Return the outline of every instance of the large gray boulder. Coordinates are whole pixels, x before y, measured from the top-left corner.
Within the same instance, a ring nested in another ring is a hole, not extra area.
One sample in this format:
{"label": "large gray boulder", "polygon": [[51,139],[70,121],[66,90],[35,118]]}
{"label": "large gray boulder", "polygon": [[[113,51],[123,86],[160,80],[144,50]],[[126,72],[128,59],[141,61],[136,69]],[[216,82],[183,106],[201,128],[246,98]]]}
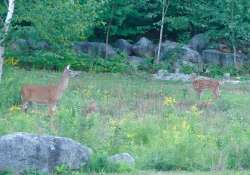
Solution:
{"label": "large gray boulder", "polygon": [[136,56],[142,57],[146,57],[146,58],[150,57],[154,57],[155,53],[155,46],[152,41],[146,38],[147,37],[143,37],[141,38],[140,38],[138,42],[135,43],[132,47],[133,54]]}
{"label": "large gray boulder", "polygon": [[28,41],[24,39],[19,39],[15,40],[14,42],[12,42],[11,46],[10,46],[12,50],[17,51],[23,51],[24,50],[25,51],[30,49],[30,45]]}
{"label": "large gray boulder", "polygon": [[[100,57],[105,58],[106,56],[106,45],[105,43],[97,42],[89,42],[85,41],[87,42],[79,42],[74,44],[73,48],[75,51],[75,52],[79,54],[82,53],[88,54],[89,56],[96,57]],[[115,50],[109,45],[107,47],[107,57],[109,58],[113,57],[117,54]]]}
{"label": "large gray boulder", "polygon": [[[160,61],[163,62],[167,62],[168,65],[171,65],[170,70],[170,71],[174,71],[174,72],[181,69],[184,66],[192,67],[193,69],[197,69],[197,70],[201,69],[202,62],[200,54],[196,51],[191,49],[185,45],[180,44],[175,42],[169,41],[168,40],[162,43],[160,58]],[[156,52],[157,50],[159,48],[156,48]]]}
{"label": "large gray boulder", "polygon": [[198,51],[200,53],[208,46],[209,42],[208,36],[206,34],[202,33],[196,35],[194,35],[190,41],[188,45],[188,47],[189,47],[194,50]]}
{"label": "large gray boulder", "polygon": [[10,171],[16,174],[19,174],[25,171],[34,170],[44,173],[51,173],[55,167],[61,165],[65,165],[71,169],[79,169],[83,166],[88,162],[90,158],[91,150],[88,148],[79,144],[71,139],[67,138],[50,136],[42,136],[25,133],[15,133],[0,137],[0,171]]}
{"label": "large gray boulder", "polygon": [[146,60],[146,58],[139,57],[135,56],[129,56],[128,58],[128,62],[133,65],[138,65],[136,66],[141,65],[145,64]]}
{"label": "large gray boulder", "polygon": [[45,41],[35,41],[31,39],[25,39],[19,38],[21,39],[18,39],[12,42],[12,44],[10,46],[12,50],[20,52],[24,51],[37,50],[48,50],[50,49],[50,45]]}
{"label": "large gray boulder", "polygon": [[46,50],[50,49],[50,45],[45,41],[40,41],[38,42],[37,42],[35,47],[37,48],[35,49],[42,50]]}
{"label": "large gray boulder", "polygon": [[128,153],[121,153],[113,155],[108,158],[108,161],[113,164],[125,164],[129,166],[133,166],[135,163],[135,159]]}
{"label": "large gray boulder", "polygon": [[123,39],[119,39],[114,43],[114,47],[118,49],[119,51],[127,54],[128,56],[132,54],[132,44],[130,44],[127,40]]}
{"label": "large gray boulder", "polygon": [[[160,60],[169,60],[167,59],[181,60],[193,63],[200,63],[201,59],[200,54],[196,51],[189,48],[188,46],[180,44],[175,42],[169,41],[168,40],[164,42],[163,41],[162,45],[160,57]],[[157,47],[156,50],[158,49]]]}
{"label": "large gray boulder", "polygon": [[[207,49],[202,52],[202,59],[204,63],[209,64],[213,64],[223,66],[234,66],[234,54],[232,53],[226,53],[213,49]],[[236,60],[238,65],[240,65],[240,66],[248,62],[247,56],[243,54],[237,54],[237,58]]]}

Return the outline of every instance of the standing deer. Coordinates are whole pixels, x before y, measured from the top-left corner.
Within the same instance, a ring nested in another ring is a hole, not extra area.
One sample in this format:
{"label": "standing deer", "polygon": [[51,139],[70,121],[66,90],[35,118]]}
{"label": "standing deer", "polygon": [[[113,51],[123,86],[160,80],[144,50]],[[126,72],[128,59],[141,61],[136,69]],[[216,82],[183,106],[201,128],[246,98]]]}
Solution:
{"label": "standing deer", "polygon": [[56,106],[58,102],[62,96],[64,91],[68,86],[69,80],[70,77],[74,75],[72,70],[69,69],[69,64],[64,70],[63,74],[61,78],[61,79],[57,85],[49,85],[45,86],[37,85],[24,85],[21,90],[22,108],[24,112],[27,112],[28,107],[29,103],[35,103],[44,104],[48,105],[48,115],[51,116],[55,112],[56,108]]}
{"label": "standing deer", "polygon": [[196,76],[193,75],[191,79],[192,79],[192,83],[193,87],[197,94],[200,100],[201,93],[206,89],[211,90],[214,96],[214,98],[218,98],[220,96],[220,92],[219,87],[220,89],[220,85],[219,81],[215,80],[207,79],[196,79]]}

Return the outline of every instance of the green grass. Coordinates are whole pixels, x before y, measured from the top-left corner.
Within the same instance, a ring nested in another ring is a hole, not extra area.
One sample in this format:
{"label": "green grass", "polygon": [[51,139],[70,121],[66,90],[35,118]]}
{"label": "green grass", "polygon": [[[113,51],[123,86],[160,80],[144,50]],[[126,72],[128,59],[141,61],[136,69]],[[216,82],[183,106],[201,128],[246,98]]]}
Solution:
{"label": "green grass", "polygon": [[109,175],[249,175],[250,173],[250,172],[246,171],[221,171],[205,172],[194,172],[178,171],[163,172],[159,172],[149,171],[145,172],[141,171],[141,172],[119,174],[106,174]]}
{"label": "green grass", "polygon": [[[28,132],[38,134],[48,134],[69,137],[93,149],[94,155],[90,164],[85,170],[92,172],[120,172],[127,171],[149,174],[219,174],[219,170],[223,170],[223,174],[233,174],[243,169],[248,170],[250,166],[250,83],[244,83],[236,85],[224,84],[222,88],[221,97],[217,100],[212,100],[212,94],[208,91],[203,93],[201,100],[197,99],[190,83],[151,80],[151,76],[146,74],[128,75],[105,73],[101,74],[87,73],[82,73],[80,77],[71,79],[69,87],[60,101],[56,114],[52,117],[47,117],[47,107],[35,104],[29,109],[27,115],[20,110],[20,89],[23,84],[55,84],[62,73],[42,71],[28,71],[10,67],[5,67],[4,76],[0,86],[0,135],[15,132]],[[124,167],[110,167],[106,161],[107,156],[121,152],[127,152],[133,155],[137,161],[134,169],[128,169]],[[98,110],[92,113],[87,113],[88,106],[94,102],[98,105]],[[247,174],[247,170],[239,173]],[[156,171],[171,171],[169,172],[158,172]],[[174,170],[185,170],[180,172]]]}

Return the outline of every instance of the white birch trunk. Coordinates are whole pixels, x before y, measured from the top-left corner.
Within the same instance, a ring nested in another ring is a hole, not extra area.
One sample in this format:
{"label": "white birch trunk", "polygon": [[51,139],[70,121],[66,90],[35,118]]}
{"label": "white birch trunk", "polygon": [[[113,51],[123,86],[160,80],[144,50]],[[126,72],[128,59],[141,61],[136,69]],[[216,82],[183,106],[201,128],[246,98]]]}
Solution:
{"label": "white birch trunk", "polygon": [[159,64],[160,60],[160,56],[162,43],[163,32],[164,26],[165,15],[164,14],[164,8],[163,6],[162,14],[161,27],[160,31],[160,35],[158,49],[157,53],[156,64]]}
{"label": "white birch trunk", "polygon": [[15,0],[9,0],[8,3],[8,10],[6,18],[4,23],[3,32],[3,38],[1,38],[0,45],[0,82],[2,78],[3,67],[4,57],[4,51],[5,49],[3,43],[7,35],[11,21],[11,20],[13,16],[15,4]]}
{"label": "white birch trunk", "polygon": [[235,68],[238,69],[237,56],[237,51],[235,46],[233,43],[233,56]]}
{"label": "white birch trunk", "polygon": [[163,0],[162,3],[162,14],[161,25],[160,32],[159,43],[158,47],[157,56],[155,62],[157,64],[159,64],[160,60],[160,56],[162,43],[163,35],[164,26],[165,18],[169,4],[169,0]]}
{"label": "white birch trunk", "polygon": [[2,70],[4,58],[3,57],[4,51],[4,47],[0,46],[0,81],[1,83],[2,75],[2,71],[3,69]]}

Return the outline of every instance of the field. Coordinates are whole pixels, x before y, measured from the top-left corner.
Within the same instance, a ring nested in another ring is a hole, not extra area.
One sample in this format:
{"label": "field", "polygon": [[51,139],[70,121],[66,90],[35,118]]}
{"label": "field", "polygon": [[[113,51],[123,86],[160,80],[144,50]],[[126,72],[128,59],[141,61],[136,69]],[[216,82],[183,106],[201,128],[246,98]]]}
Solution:
{"label": "field", "polygon": [[[93,159],[85,171],[94,172],[115,172],[120,173],[128,171],[132,174],[157,174],[161,175],[200,174],[247,174],[250,167],[250,84],[244,81],[240,84],[223,84],[221,90],[221,97],[215,101],[209,91],[204,92],[200,101],[196,96],[190,83],[173,82],[152,80],[150,75],[142,73],[135,75],[129,75],[105,73],[99,74],[82,72],[79,77],[71,78],[69,87],[59,103],[57,113],[52,117],[47,117],[47,107],[34,104],[26,114],[22,112],[20,106],[20,89],[23,84],[54,84],[58,82],[61,73],[42,71],[26,70],[10,67],[6,67],[0,87],[0,135],[15,132],[28,132],[38,134],[48,134],[69,137],[93,149],[94,153]],[[135,167],[119,166],[111,167],[105,159],[111,154],[127,152],[134,156],[136,163]],[[97,106],[94,110],[88,110],[93,103]],[[197,171],[202,173],[192,173]]]}

